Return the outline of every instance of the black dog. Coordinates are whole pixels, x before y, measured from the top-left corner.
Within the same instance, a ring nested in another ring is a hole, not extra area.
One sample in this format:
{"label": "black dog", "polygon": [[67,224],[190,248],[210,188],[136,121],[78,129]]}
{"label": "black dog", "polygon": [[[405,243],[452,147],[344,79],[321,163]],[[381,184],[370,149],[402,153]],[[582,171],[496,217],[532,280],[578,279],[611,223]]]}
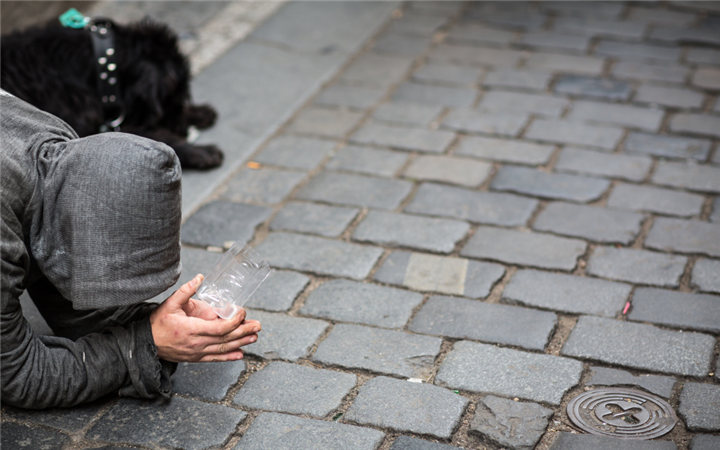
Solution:
{"label": "black dog", "polygon": [[138,23],[122,26],[109,21],[99,22],[85,28],[77,29],[50,24],[13,33],[2,37],[1,46],[0,87],[43,110],[58,116],[74,128],[81,137],[110,129],[136,134],[169,144],[176,152],[184,168],[207,169],[221,165],[224,154],[214,145],[194,145],[186,141],[189,125],[202,129],[213,126],[217,114],[210,105],[191,105],[189,83],[191,76],[187,59],[179,50],[176,35],[165,25],[145,20]]}

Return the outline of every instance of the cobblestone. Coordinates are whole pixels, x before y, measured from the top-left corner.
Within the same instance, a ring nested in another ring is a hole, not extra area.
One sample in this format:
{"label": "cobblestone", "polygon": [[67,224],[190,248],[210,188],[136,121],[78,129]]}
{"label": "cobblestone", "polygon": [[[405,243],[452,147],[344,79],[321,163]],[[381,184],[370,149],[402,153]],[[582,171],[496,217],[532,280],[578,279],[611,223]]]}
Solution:
{"label": "cobblestone", "polygon": [[697,294],[683,293],[660,289],[648,288],[638,288],[634,293],[632,303],[633,307],[628,317],[633,320],[656,323],[684,329],[692,329],[717,333],[720,329],[720,296],[704,294]]}
{"label": "cobblestone", "polygon": [[634,101],[680,108],[698,108],[702,106],[704,96],[698,91],[681,87],[669,87],[660,85],[644,84],[638,88]]}
{"label": "cobblestone", "polygon": [[591,36],[617,37],[633,39],[640,39],[644,34],[647,27],[642,24],[637,22],[619,21],[609,19],[597,18],[562,17],[554,20],[554,26],[556,30]]}
{"label": "cobblestone", "polygon": [[546,231],[562,235],[585,238],[595,242],[628,244],[632,242],[639,232],[643,218],[641,214],[598,207],[557,202],[552,202],[539,214],[532,227],[540,231]]}
{"label": "cobblestone", "polygon": [[492,345],[463,341],[456,343],[442,364],[435,380],[448,387],[476,392],[485,392],[508,397],[516,397],[555,405],[559,404],[565,392],[574,386],[579,382],[583,363],[568,358],[501,348]]}
{"label": "cobblestone", "polygon": [[216,201],[203,206],[184,223],[181,232],[181,239],[183,243],[206,247],[211,246],[223,247],[226,242],[231,241],[241,243],[246,243],[251,239],[256,227],[270,216],[271,210],[265,207],[225,201]]}
{"label": "cobblestone", "polygon": [[281,230],[317,234],[328,237],[339,236],[347,227],[360,211],[358,208],[352,208],[302,202],[293,202],[288,204],[279,211],[270,224],[270,229],[274,231]]}
{"label": "cobblestone", "polygon": [[515,306],[483,303],[478,301],[452,297],[432,296],[417,314],[408,328],[413,332],[464,339],[469,339],[539,350],[543,350],[556,323],[555,314]]}
{"label": "cobblestone", "polygon": [[474,191],[462,188],[447,186],[431,183],[422,183],[412,201],[405,209],[408,212],[456,218],[473,222],[496,225],[514,226],[525,224],[537,206],[538,201],[510,194]]}
{"label": "cobblestone", "polygon": [[645,250],[625,248],[597,247],[593,252],[588,262],[587,270],[590,274],[607,278],[635,283],[671,287],[677,287],[685,266],[687,259],[681,256],[664,254]]}
{"label": "cobblestone", "polygon": [[642,185],[620,183],[614,187],[608,199],[607,206],[615,208],[639,211],[646,211],[669,215],[686,216],[692,216],[700,214],[704,201],[704,196],[685,192]]}
{"label": "cobblestone", "polygon": [[550,446],[550,450],[569,450],[581,448],[588,450],[598,450],[611,448],[617,450],[674,450],[678,448],[672,441],[666,440],[629,440],[616,438],[612,437],[587,434],[579,434],[568,432],[559,432],[557,437]]}
{"label": "cobblestone", "polygon": [[682,49],[675,46],[665,46],[650,44],[622,42],[616,41],[602,40],[595,45],[594,52],[599,55],[608,56],[622,59],[639,60],[650,60],[674,62],[679,60]]}
{"label": "cobblestone", "polygon": [[303,418],[279,413],[261,413],[253,422],[235,448],[237,450],[261,450],[273,448],[290,448],[298,450],[310,450],[320,448],[331,448],[341,450],[369,450],[376,449],[386,435],[380,431],[367,428],[326,421]]}
{"label": "cobblestone", "polygon": [[343,399],[356,384],[356,375],[329,370],[307,367],[278,361],[274,361],[259,371],[252,374],[235,396],[233,403],[242,407],[267,411],[283,412],[321,417],[325,416],[338,407]]}
{"label": "cobblestone", "polygon": [[423,378],[427,377],[432,370],[433,362],[440,350],[441,338],[416,335],[398,331],[381,329],[349,324],[338,324],[318,347],[312,359],[317,362],[351,368],[362,369],[404,377]]}
{"label": "cobblestone", "polygon": [[686,56],[686,60],[689,62],[699,64],[705,64],[720,65],[720,50],[715,49],[711,48],[697,47],[689,47]]}
{"label": "cobblestone", "polygon": [[582,121],[592,121],[617,125],[633,128],[638,128],[651,131],[657,131],[661,123],[664,114],[663,110],[611,103],[578,100],[573,103],[571,111],[567,118],[571,120]]}
{"label": "cobblestone", "polygon": [[558,93],[580,96],[584,96],[601,98],[609,100],[625,100],[629,99],[632,93],[631,85],[623,81],[575,75],[566,75],[558,78],[555,82],[554,91]]}
{"label": "cobblestone", "polygon": [[364,174],[371,175],[391,177],[403,167],[409,157],[407,154],[389,150],[355,146],[346,146],[339,150],[331,160],[327,163],[326,168],[333,170],[342,170]]}
{"label": "cobblestone", "polygon": [[674,132],[684,132],[707,136],[720,137],[720,118],[708,114],[686,113],[678,113],[671,118],[669,125],[669,129]]}
{"label": "cobblestone", "polygon": [[356,84],[381,87],[386,88],[403,78],[409,70],[412,62],[411,58],[394,57],[371,53],[365,53],[360,56],[349,65],[338,80],[341,82],[349,84]]}
{"label": "cobblestone", "polygon": [[604,63],[604,59],[591,56],[583,56],[553,53],[532,52],[527,58],[525,64],[528,68],[541,69],[554,72],[573,73],[587,75],[600,75],[603,69]]}
{"label": "cobblestone", "polygon": [[433,49],[429,54],[430,60],[433,61],[456,63],[462,65],[475,65],[491,67],[514,67],[523,55],[521,51],[514,50],[498,49],[465,45],[460,45],[440,44]]}
{"label": "cobblestone", "polygon": [[692,273],[692,280],[693,284],[699,287],[701,291],[720,293],[720,277],[717,275],[720,274],[720,260],[700,258],[695,263]]}
{"label": "cobblestone", "polygon": [[345,109],[338,109],[315,106],[311,106],[303,111],[288,127],[288,132],[321,136],[335,138],[343,137],[358,124],[362,117],[362,113]]}
{"label": "cobblestone", "polygon": [[450,437],[467,405],[469,400],[448,390],[425,383],[412,383],[385,377],[377,377],[369,381],[362,386],[355,400],[346,414],[345,418],[351,421],[420,434],[430,435],[445,439]]}
{"label": "cobblestone", "polygon": [[403,56],[410,57],[415,57],[424,52],[427,47],[430,43],[430,39],[417,36],[407,35],[389,32],[381,35],[375,42],[371,49],[374,52],[385,55]]}
{"label": "cobblestone", "polygon": [[488,163],[466,158],[435,155],[420,155],[414,159],[404,172],[404,176],[413,179],[430,180],[475,187],[483,183],[490,173],[492,168],[491,164]]}
{"label": "cobblestone", "polygon": [[492,90],[484,94],[478,106],[478,110],[494,112],[498,111],[524,113],[552,117],[559,117],[565,109],[570,105],[570,101],[565,98],[542,94],[535,94],[514,92],[510,91]]}
{"label": "cobblestone", "polygon": [[646,247],[667,251],[673,251],[683,253],[699,253],[717,257],[720,256],[720,225],[700,221],[669,218],[656,218],[645,242]]}
{"label": "cobblestone", "polygon": [[621,311],[631,291],[631,285],[593,278],[531,270],[520,270],[513,276],[503,292],[503,298],[521,304],[564,312],[590,314],[612,317]]}
{"label": "cobblestone", "polygon": [[425,64],[413,72],[412,79],[423,82],[433,82],[466,87],[474,87],[485,70],[474,67],[461,66],[449,64]]}
{"label": "cobblestone", "polygon": [[681,162],[672,162],[660,161],[652,177],[652,182],[660,185],[664,185],[697,191],[715,193],[720,193],[720,168]]}
{"label": "cobblestone", "polygon": [[666,373],[693,376],[705,376],[710,368],[715,338],[709,335],[692,332],[673,331],[658,328],[651,325],[627,322],[590,316],[581,316],[562,350],[564,355],[601,361],[612,364]]}
{"label": "cobblestone", "polygon": [[359,241],[370,242],[374,244],[395,247],[406,247],[442,253],[450,253],[458,242],[467,234],[470,228],[468,223],[450,219],[433,218],[379,211],[370,211],[358,226],[353,234],[353,239]]}
{"label": "cobblestone", "polygon": [[[81,431],[91,421],[104,409],[104,405],[100,402],[95,402],[71,408],[53,408],[45,410],[32,410],[16,408],[4,405],[2,411],[3,419],[10,418],[17,422],[36,424],[42,425],[46,427],[57,429],[65,433],[73,433]],[[13,423],[4,421],[2,423],[3,431],[0,435],[3,438],[1,446],[9,445],[12,448],[17,445],[14,438],[6,441],[5,426]],[[58,437],[66,435],[58,433]],[[14,435],[14,431],[8,434]]]}
{"label": "cobblestone", "polygon": [[269,145],[253,160],[261,163],[291,168],[310,170],[318,166],[331,152],[335,145],[334,141],[315,139],[306,137],[285,135],[272,140]]}
{"label": "cobblestone", "polygon": [[[554,411],[535,403],[519,402],[493,396],[486,396],[478,403],[473,420],[471,424],[470,433],[476,433],[488,440],[502,446],[517,449],[526,449],[533,448],[545,432],[550,417]],[[507,424],[514,424],[508,428]]]}
{"label": "cobblestone", "polygon": [[315,342],[325,331],[329,325],[327,322],[313,319],[293,317],[278,313],[271,313],[254,310],[248,310],[247,317],[260,321],[262,325],[261,336],[256,342],[242,348],[246,353],[269,359],[282,359],[290,361],[295,361],[306,356]]}
{"label": "cobblestone", "polygon": [[425,84],[407,82],[397,87],[392,96],[392,100],[399,101],[415,102],[421,104],[440,105],[450,107],[467,107],[472,105],[476,95],[476,91],[471,88],[465,88]]}
{"label": "cobblestone", "polygon": [[554,147],[550,145],[544,145],[527,142],[486,137],[474,136],[468,136],[462,138],[455,149],[455,154],[475,157],[489,160],[514,163],[536,165],[541,165],[547,163],[554,151]]}
{"label": "cobblestone", "polygon": [[623,79],[630,79],[646,81],[656,81],[672,83],[683,83],[690,73],[690,69],[684,66],[671,64],[649,63],[630,61],[621,61],[613,64],[611,72],[613,76]]}
{"label": "cobblestone", "polygon": [[590,37],[581,35],[554,31],[533,31],[525,34],[519,43],[529,47],[533,47],[558,50],[565,50],[583,53],[588,49],[590,41]]}
{"label": "cobblestone", "polygon": [[711,149],[711,143],[709,140],[644,133],[637,132],[631,132],[625,142],[624,147],[627,152],[639,153],[671,158],[692,158],[702,161],[706,159]]}
{"label": "cobblestone", "polygon": [[306,174],[302,172],[281,169],[263,168],[254,170],[250,169],[244,170],[228,182],[226,190],[221,194],[221,198],[237,202],[242,202],[268,204],[273,204],[278,203],[300,183],[305,178]]}
{"label": "cobblestone", "polygon": [[439,116],[443,109],[443,106],[433,105],[427,105],[409,102],[399,102],[394,102],[384,103],[374,111],[373,116],[376,120],[382,121],[392,122],[404,125],[416,125],[422,127],[426,126]]}
{"label": "cobblestone", "polygon": [[315,177],[298,191],[297,198],[304,200],[319,201],[344,205],[391,209],[396,208],[409,193],[412,185],[408,181],[333,172],[322,172]]}
{"label": "cobblestone", "polygon": [[456,450],[461,448],[445,444],[413,438],[408,436],[399,436],[393,443],[390,449],[393,450]]}
{"label": "cobblestone", "polygon": [[549,173],[534,169],[521,167],[504,166],[498,171],[491,184],[492,189],[504,191],[508,191],[545,198],[587,202],[597,199],[608,189],[611,183],[607,180],[590,177],[557,173]]}
{"label": "cobblestone", "polygon": [[585,252],[586,245],[584,241],[553,236],[548,234],[509,230],[481,226],[461,251],[461,255],[471,257],[492,259],[511,264],[525,265],[549,269],[572,270],[577,262],[577,258]]}
{"label": "cobblestone", "polygon": [[502,69],[491,71],[483,78],[483,86],[510,88],[526,89],[542,91],[545,91],[549,85],[552,76],[549,72],[539,71],[532,71],[513,69]]}
{"label": "cobblestone", "polygon": [[216,402],[222,401],[230,388],[235,384],[246,369],[246,365],[243,360],[230,362],[190,363],[185,362],[179,363],[177,369],[172,378],[173,390],[178,393],[204,400]]}
{"label": "cobblestone", "polygon": [[590,373],[591,377],[587,383],[590,386],[610,386],[627,385],[636,386],[667,399],[671,398],[673,387],[676,381],[674,378],[667,376],[642,374],[640,375],[634,375],[626,371],[617,369],[602,367],[590,367]]}
{"label": "cobblestone", "polygon": [[452,27],[448,34],[447,39],[450,43],[471,44],[491,44],[504,45],[512,43],[515,39],[516,34],[511,31],[497,29],[481,24],[470,22],[462,22]]}
{"label": "cobblestone", "polygon": [[468,109],[453,109],[445,118],[443,122],[443,126],[451,129],[471,133],[510,136],[515,136],[523,129],[529,118],[528,116],[516,113],[490,113]]}
{"label": "cobblestone", "polygon": [[611,150],[615,148],[621,139],[622,134],[622,130],[615,127],[592,125],[563,120],[548,120],[536,119],[531,124],[525,135],[526,138],[558,143],[565,144],[573,144],[582,146],[597,147],[607,150]]}
{"label": "cobblestone", "polygon": [[714,450],[720,446],[720,436],[716,435],[704,434],[697,434],[692,440],[690,446],[690,450]]}
{"label": "cobblestone", "polygon": [[494,283],[498,281],[504,274],[504,268],[497,264],[473,261],[461,258],[400,251],[393,251],[375,274],[375,279],[381,282],[403,286],[415,290],[432,292],[476,298],[486,297]]}
{"label": "cobblestone", "polygon": [[402,150],[435,153],[443,153],[454,139],[454,133],[444,130],[429,130],[425,129],[389,126],[376,123],[371,123],[366,125],[351,136],[351,140],[356,143],[370,145],[391,147]]}
{"label": "cobblestone", "polygon": [[559,171],[565,171],[595,175],[613,178],[619,178],[634,181],[642,181],[648,173],[653,162],[649,157],[638,155],[612,154],[569,147],[564,147],[554,168]]}
{"label": "cobblestone", "polygon": [[421,294],[395,288],[346,280],[332,280],[323,284],[311,293],[300,310],[301,314],[339,321],[351,322],[389,328],[401,328],[407,323],[415,307],[419,305],[423,298]]}
{"label": "cobblestone", "polygon": [[315,104],[329,106],[345,107],[355,109],[366,109],[374,105],[384,96],[386,89],[379,87],[363,86],[339,84],[334,84],[319,94],[315,99]]}
{"label": "cobblestone", "polygon": [[71,442],[70,437],[59,432],[41,428],[32,427],[18,423],[4,421],[2,424],[3,432],[0,438],[0,445],[5,448],[12,448],[20,443],[26,447],[36,449],[43,449],[60,448]]}
{"label": "cobblestone", "polygon": [[680,398],[679,412],[684,418],[689,429],[693,430],[698,429],[715,431],[720,430],[720,416],[716,413],[720,408],[720,388],[716,385],[693,382],[687,382],[684,386]]}
{"label": "cobblestone", "polygon": [[246,305],[249,308],[254,308],[271,311],[287,311],[292,305],[298,295],[310,281],[308,277],[299,273],[287,271],[273,270],[267,279],[258,289]]}

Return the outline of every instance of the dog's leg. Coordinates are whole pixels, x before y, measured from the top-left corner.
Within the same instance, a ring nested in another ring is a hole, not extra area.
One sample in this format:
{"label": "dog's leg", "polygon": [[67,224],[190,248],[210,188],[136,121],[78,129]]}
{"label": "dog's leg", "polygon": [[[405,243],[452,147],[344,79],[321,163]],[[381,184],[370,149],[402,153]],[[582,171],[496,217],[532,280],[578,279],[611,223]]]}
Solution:
{"label": "dog's leg", "polygon": [[211,127],[215,122],[218,114],[212,106],[205,104],[203,105],[190,105],[187,112],[187,120],[189,125],[197,127],[199,129],[205,129]]}
{"label": "dog's leg", "polygon": [[214,145],[196,145],[189,143],[183,138],[165,129],[148,130],[134,129],[129,127],[121,129],[122,131],[138,135],[167,144],[174,149],[178,157],[183,168],[206,170],[219,166],[222,162],[224,158],[223,152],[219,148]]}

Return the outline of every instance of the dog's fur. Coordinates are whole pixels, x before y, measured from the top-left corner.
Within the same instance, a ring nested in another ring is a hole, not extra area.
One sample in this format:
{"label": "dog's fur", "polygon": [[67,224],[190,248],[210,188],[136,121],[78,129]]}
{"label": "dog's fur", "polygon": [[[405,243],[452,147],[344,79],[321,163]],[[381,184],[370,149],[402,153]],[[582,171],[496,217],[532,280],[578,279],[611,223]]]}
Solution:
{"label": "dog's fur", "polygon": [[[179,50],[176,35],[165,25],[145,20],[128,26],[114,24],[115,44],[121,102],[126,116],[119,131],[141,135],[168,144],[176,151],[182,166],[186,168],[207,169],[220,165],[224,154],[214,145],[194,145],[186,141],[189,125],[201,129],[213,126],[217,114],[210,105],[191,105],[189,82],[191,76],[187,59]],[[72,126],[81,137],[97,133],[104,121],[101,102],[97,89],[97,77],[90,31],[50,24],[13,33],[2,37],[1,46],[0,86],[7,91],[43,110],[58,116]]]}

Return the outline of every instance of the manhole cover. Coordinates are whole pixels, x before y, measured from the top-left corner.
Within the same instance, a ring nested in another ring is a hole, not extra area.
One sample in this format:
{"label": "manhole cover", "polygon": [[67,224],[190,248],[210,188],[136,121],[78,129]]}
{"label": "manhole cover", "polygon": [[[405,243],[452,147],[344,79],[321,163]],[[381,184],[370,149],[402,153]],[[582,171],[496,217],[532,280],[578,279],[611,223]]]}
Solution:
{"label": "manhole cover", "polygon": [[673,429],[677,421],[677,417],[671,407],[665,400],[639,390],[624,388],[601,388],[584,392],[569,402],[567,409],[568,416],[573,423],[583,430],[592,434],[610,436],[627,439],[649,439],[664,435]]}

